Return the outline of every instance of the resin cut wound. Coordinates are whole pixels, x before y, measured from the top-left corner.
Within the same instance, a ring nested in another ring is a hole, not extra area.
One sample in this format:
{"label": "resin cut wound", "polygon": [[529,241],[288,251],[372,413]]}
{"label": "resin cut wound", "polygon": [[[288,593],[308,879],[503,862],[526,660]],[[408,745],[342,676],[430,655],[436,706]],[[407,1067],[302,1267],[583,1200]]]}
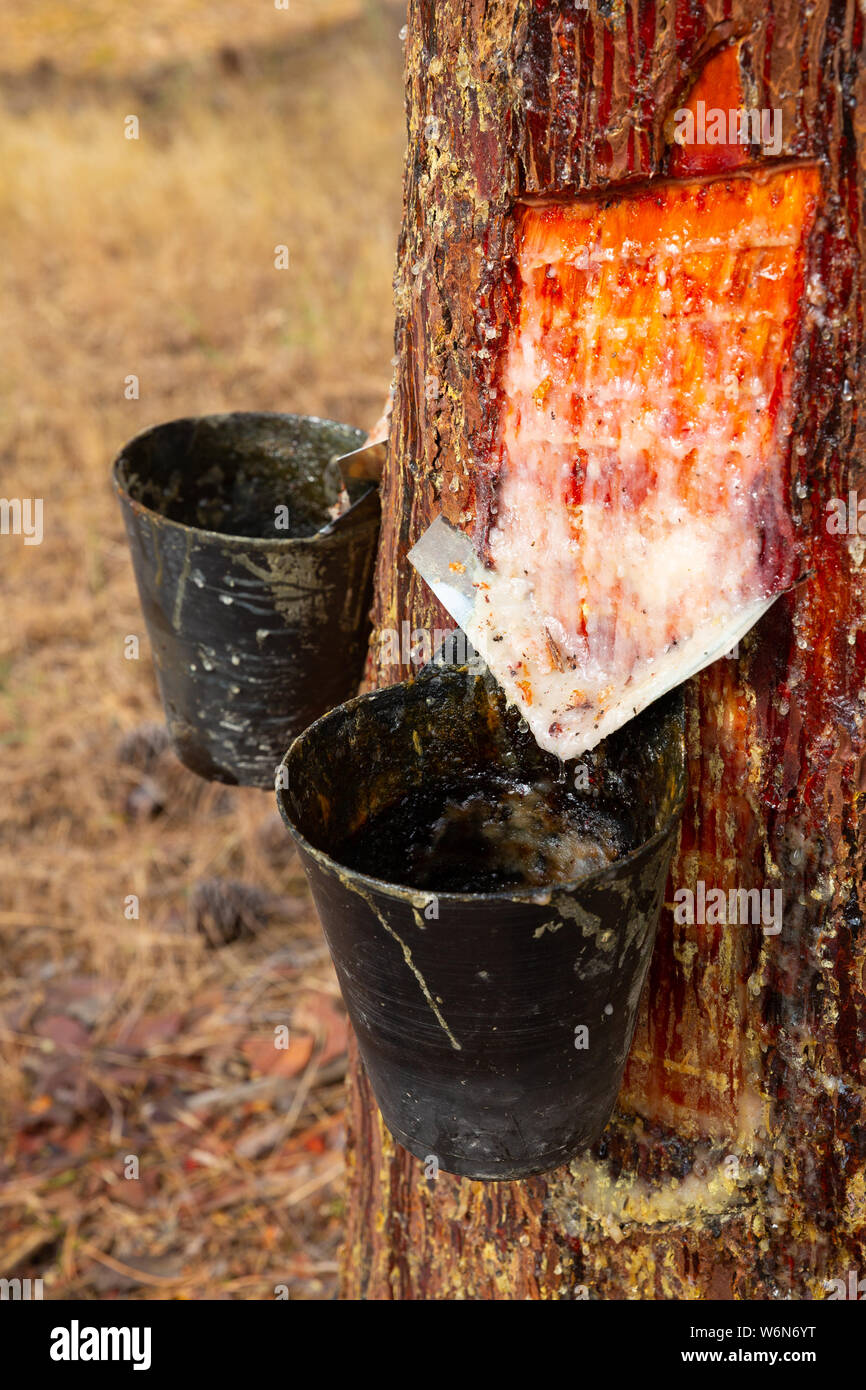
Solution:
{"label": "resin cut wound", "polygon": [[651,701],[727,651],[793,580],[794,546],[786,499],[791,407],[790,359],[804,305],[804,248],[818,202],[819,172],[805,165],[768,174],[664,184],[621,197],[522,208],[519,214],[519,318],[511,336],[503,369],[502,457],[495,523],[489,531],[489,568],[475,577],[477,596],[465,630],[543,747],[569,759],[592,747]]}
{"label": "resin cut wound", "polygon": [[[437,519],[410,556],[528,722],[540,746],[568,760],[591,748],[654,700],[730,650],[795,578],[795,544],[788,503],[795,349],[808,313],[820,313],[821,285],[807,279],[807,250],[820,195],[820,172],[811,162],[755,164],[756,151],[741,142],[670,146],[667,178],[602,195],[527,201],[516,208],[515,305],[500,364],[497,446],[478,467],[493,473],[495,498],[476,533],[486,538],[483,563],[467,536]],[[728,111],[725,131],[755,131],[745,104],[747,54],[742,40],[711,55],[670,127],[704,129],[706,108]],[[686,127],[683,109],[701,118]]]}

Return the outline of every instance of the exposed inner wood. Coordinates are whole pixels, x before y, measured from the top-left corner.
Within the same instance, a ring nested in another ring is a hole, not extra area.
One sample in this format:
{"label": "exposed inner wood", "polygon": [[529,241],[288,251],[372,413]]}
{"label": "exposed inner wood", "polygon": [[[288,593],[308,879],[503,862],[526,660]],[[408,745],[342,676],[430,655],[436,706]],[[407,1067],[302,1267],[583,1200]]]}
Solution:
{"label": "exposed inner wood", "polygon": [[592,747],[660,695],[727,651],[794,576],[794,544],[785,487],[790,439],[792,350],[806,314],[805,254],[818,203],[820,171],[809,165],[756,178],[745,175],[707,181],[666,182],[635,193],[521,209],[517,237],[518,310],[502,373],[501,458],[488,551],[491,563],[478,592],[469,635],[543,747],[568,759]]}

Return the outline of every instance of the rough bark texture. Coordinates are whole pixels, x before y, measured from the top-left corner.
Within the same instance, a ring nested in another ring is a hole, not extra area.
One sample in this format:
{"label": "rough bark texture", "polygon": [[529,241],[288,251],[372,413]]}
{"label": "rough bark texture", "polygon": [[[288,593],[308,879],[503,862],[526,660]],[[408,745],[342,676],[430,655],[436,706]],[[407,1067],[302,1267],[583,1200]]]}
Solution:
{"label": "rough bark texture", "polygon": [[[823,1281],[866,1269],[866,1125],[864,1121],[864,850],[866,614],[865,537],[828,535],[824,504],[866,487],[860,402],[865,392],[863,344],[866,267],[862,173],[866,151],[863,14],[856,3],[773,2],[553,4],[543,0],[410,0],[407,45],[408,155],[397,283],[397,382],[374,616],[378,628],[450,626],[404,556],[437,511],[481,535],[494,479],[485,467],[496,418],[495,366],[508,314],[514,200],[526,193],[572,193],[663,173],[667,148],[664,123],[718,42],[746,37],[755,106],[782,109],[785,156],[820,159],[826,187],[812,266],[827,292],[804,345],[807,383],[792,442],[791,505],[806,577],[742,645],[739,661],[721,661],[692,683],[689,696],[691,792],[672,884],[765,885],[783,889],[784,926],[776,938],[749,927],[677,926],[665,911],[617,1114],[596,1150],[554,1174],[515,1185],[432,1179],[384,1133],[360,1067],[354,1070],[350,1109],[350,1216],[343,1295],[372,1298],[805,1298],[825,1296]],[[392,666],[375,673],[381,684],[410,674]]]}

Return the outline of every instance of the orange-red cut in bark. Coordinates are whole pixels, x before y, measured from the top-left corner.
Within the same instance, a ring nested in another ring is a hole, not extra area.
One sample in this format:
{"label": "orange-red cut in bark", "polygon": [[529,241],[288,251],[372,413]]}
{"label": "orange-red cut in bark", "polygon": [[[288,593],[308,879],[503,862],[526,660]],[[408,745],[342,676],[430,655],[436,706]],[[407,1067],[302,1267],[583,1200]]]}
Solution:
{"label": "orange-red cut in bark", "polygon": [[[726,117],[732,112],[745,112],[747,107],[741,72],[741,43],[734,43],[713,54],[705,65],[681,109],[690,113],[697,130],[699,124],[698,111],[701,103],[704,111],[723,111]],[[733,144],[729,139],[717,144],[706,141],[672,146],[668,166],[669,174],[679,176],[711,175],[731,171],[749,162],[751,156],[749,146],[736,140]],[[729,136],[731,126],[728,120]]]}
{"label": "orange-red cut in bark", "polygon": [[788,461],[792,408],[792,353],[809,303],[805,255],[821,189],[818,168],[805,164],[707,179],[665,181],[616,195],[521,207],[518,228],[519,309],[502,361],[501,468],[485,581],[466,631],[544,746],[566,759],[587,750],[658,696],[728,650],[794,578],[795,555],[788,509]]}

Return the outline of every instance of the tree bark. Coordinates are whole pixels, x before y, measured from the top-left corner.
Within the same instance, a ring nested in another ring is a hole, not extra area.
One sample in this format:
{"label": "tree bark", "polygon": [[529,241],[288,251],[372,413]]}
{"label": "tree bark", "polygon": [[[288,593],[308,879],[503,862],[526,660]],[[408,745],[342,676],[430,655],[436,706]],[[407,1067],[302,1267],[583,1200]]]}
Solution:
{"label": "tree bark", "polygon": [[[807,380],[792,439],[791,510],[806,576],[741,645],[740,660],[717,662],[688,687],[691,791],[671,883],[766,883],[783,891],[783,932],[677,925],[666,908],[616,1114],[597,1148],[556,1172],[522,1183],[476,1183],[441,1175],[435,1180],[385,1133],[359,1063],[352,1064],[349,1150],[350,1206],[342,1292],[348,1298],[825,1298],[825,1281],[866,1269],[866,1218],[864,845],[866,632],[865,538],[828,534],[825,503],[857,489],[864,498],[863,344],[866,265],[862,174],[866,149],[863,15],[857,4],[799,0],[561,4],[533,0],[409,0],[406,62],[408,147],[396,290],[398,367],[374,612],[376,629],[452,627],[406,560],[406,552],[438,512],[479,537],[495,483],[488,462],[496,423],[495,366],[512,305],[509,275],[515,199],[525,194],[573,194],[661,174],[667,165],[665,121],[718,43],[746,37],[755,107],[782,109],[783,154],[820,160],[825,186],[813,264],[826,296],[809,332]],[[409,667],[386,666],[374,673],[380,685],[411,674]]]}

